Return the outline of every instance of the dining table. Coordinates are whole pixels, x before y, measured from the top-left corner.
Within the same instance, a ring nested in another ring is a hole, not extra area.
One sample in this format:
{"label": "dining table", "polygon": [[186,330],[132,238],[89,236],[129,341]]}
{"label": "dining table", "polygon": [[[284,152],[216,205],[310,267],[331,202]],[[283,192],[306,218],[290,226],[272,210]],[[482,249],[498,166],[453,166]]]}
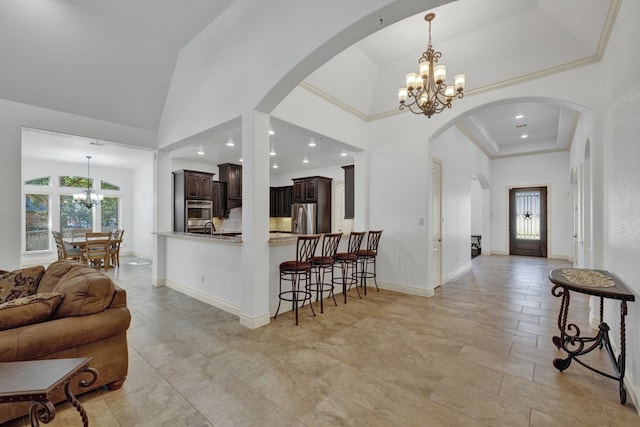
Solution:
{"label": "dining table", "polygon": [[[68,245],[76,248],[83,249],[86,245],[86,237],[84,236],[74,236],[72,237],[63,237],[63,242]],[[110,238],[110,242],[115,243],[120,243],[123,241],[122,240]]]}
{"label": "dining table", "polygon": [[[63,237],[63,241],[65,245],[68,245],[80,249],[81,252],[83,252],[86,246],[86,236],[79,235],[81,236]],[[116,245],[118,248],[120,243],[122,243],[122,239],[114,239],[113,237],[108,240],[111,242],[111,246]],[[108,257],[109,264],[106,268],[114,267],[111,256]]]}

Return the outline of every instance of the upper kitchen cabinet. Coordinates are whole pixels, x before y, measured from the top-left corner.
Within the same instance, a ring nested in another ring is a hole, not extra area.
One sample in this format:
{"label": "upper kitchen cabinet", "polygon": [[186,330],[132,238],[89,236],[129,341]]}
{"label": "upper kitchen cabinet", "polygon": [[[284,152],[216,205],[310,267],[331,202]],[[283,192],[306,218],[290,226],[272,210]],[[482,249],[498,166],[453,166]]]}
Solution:
{"label": "upper kitchen cabinet", "polygon": [[218,164],[219,172],[219,180],[227,183],[227,191],[228,205],[229,209],[242,206],[242,166],[230,163]]}
{"label": "upper kitchen cabinet", "polygon": [[293,179],[294,184],[293,187],[293,203],[316,203],[327,194],[331,194],[331,183],[332,179],[318,176],[309,177]]}
{"label": "upper kitchen cabinet", "polygon": [[214,174],[210,173],[187,170],[179,170],[173,172],[174,178],[174,188],[175,196],[183,200],[212,200],[212,189],[211,185]]}
{"label": "upper kitchen cabinet", "polygon": [[219,218],[228,217],[227,202],[227,187],[226,182],[216,181],[212,181],[212,216]]}
{"label": "upper kitchen cabinet", "polygon": [[291,205],[293,202],[293,186],[286,186],[282,187],[270,187],[270,217],[291,217]]}
{"label": "upper kitchen cabinet", "polygon": [[228,163],[218,165],[219,171],[219,180],[227,183],[227,194],[228,198],[242,198],[242,165]]}
{"label": "upper kitchen cabinet", "polygon": [[344,199],[344,219],[354,219],[354,165],[349,165],[347,166],[342,166],[345,176]]}

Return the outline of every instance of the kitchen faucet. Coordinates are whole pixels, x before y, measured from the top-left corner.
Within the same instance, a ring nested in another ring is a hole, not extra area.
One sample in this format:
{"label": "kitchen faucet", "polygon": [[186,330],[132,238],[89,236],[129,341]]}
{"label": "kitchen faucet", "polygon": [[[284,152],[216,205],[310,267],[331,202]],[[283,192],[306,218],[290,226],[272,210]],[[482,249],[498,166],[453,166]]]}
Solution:
{"label": "kitchen faucet", "polygon": [[217,231],[216,230],[215,226],[212,221],[209,221],[205,223],[204,228],[204,232],[206,235],[208,226],[211,226],[211,229],[210,234],[212,234]]}

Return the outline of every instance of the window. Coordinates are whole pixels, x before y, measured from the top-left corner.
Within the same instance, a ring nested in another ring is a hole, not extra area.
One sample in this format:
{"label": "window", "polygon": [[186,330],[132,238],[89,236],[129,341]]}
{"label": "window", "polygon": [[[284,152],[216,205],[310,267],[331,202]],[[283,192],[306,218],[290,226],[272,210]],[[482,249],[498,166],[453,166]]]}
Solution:
{"label": "window", "polygon": [[25,251],[34,251],[49,250],[49,196],[42,194],[25,194]]}
{"label": "window", "polygon": [[59,176],[59,187],[84,188],[93,188],[93,179],[85,177],[67,176]]}
{"label": "window", "polygon": [[50,184],[50,177],[39,177],[41,178],[36,178],[28,180],[25,181],[25,185],[44,186],[49,186]]}
{"label": "window", "polygon": [[93,227],[93,219],[92,210],[73,202],[73,196],[69,195],[60,195],[60,230],[64,237],[71,237],[73,229],[83,229],[89,231],[91,231]]}
{"label": "window", "polygon": [[104,232],[109,231],[113,231],[118,228],[119,222],[119,198],[115,197],[104,197],[104,198],[100,205],[101,213],[101,230]]}
{"label": "window", "polygon": [[540,240],[540,207],[541,191],[516,191],[515,196],[517,221],[516,224],[516,239]]}
{"label": "window", "polygon": [[101,181],[100,188],[102,190],[112,190],[119,191],[120,189],[120,187],[112,183],[107,182],[105,181]]}

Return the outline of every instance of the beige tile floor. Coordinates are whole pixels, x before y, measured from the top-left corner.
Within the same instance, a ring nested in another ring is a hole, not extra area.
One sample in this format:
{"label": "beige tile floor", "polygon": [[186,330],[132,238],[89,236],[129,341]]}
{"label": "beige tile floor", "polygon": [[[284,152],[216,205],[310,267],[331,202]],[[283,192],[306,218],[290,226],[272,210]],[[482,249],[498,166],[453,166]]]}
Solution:
{"label": "beige tile floor", "polygon": [[[546,426],[639,426],[640,418],[632,404],[619,405],[616,382],[597,375],[575,363],[561,374],[550,363],[559,353],[550,340],[555,333],[559,299],[550,295],[549,269],[568,266],[560,261],[523,257],[483,256],[473,259],[473,270],[440,287],[432,299],[374,290],[360,300],[350,291],[348,303],[325,304],[325,313],[314,318],[306,307],[301,312],[300,326],[294,326],[292,312],[282,314],[268,326],[255,330],[244,329],[233,316],[167,288],[154,288],[150,285],[151,265],[140,258],[123,258],[120,269],[110,273],[118,284],[126,289],[133,319],[129,332],[130,354],[130,374],[123,388],[113,392],[102,389],[80,397],[93,426]],[[588,331],[588,302],[585,297],[572,296],[570,318]],[[59,407],[53,426],[81,426],[80,417],[69,404]],[[603,351],[590,358],[594,365],[610,370]],[[27,425],[26,419],[8,425]]]}

